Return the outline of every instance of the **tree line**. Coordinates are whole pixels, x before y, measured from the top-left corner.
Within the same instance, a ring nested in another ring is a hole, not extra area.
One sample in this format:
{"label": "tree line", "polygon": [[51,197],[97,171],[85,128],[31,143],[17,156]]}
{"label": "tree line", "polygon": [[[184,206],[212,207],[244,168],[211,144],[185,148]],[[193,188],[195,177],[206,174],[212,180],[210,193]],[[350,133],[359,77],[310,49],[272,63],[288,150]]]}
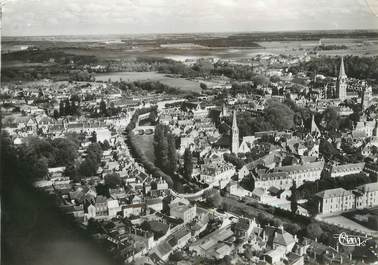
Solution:
{"label": "tree line", "polygon": [[154,142],[154,149],[156,160],[155,164],[165,172],[168,174],[175,174],[177,170],[177,160],[176,141],[175,137],[170,131],[169,127],[166,125],[159,124],[155,127]]}
{"label": "tree line", "polygon": [[125,131],[127,138],[127,142],[130,150],[136,158],[136,160],[142,164],[148,173],[152,174],[152,176],[156,178],[163,177],[170,187],[173,187],[173,181],[171,177],[167,174],[163,172],[163,171],[147,158],[143,151],[137,143],[133,130],[136,126],[138,119],[139,115],[147,113],[152,111],[156,111],[156,107],[151,107],[153,108],[137,109],[132,117],[130,122]]}
{"label": "tree line", "polygon": [[[346,71],[347,76],[359,79],[373,79],[376,83],[378,80],[378,56],[370,57],[350,56],[344,56],[345,73]],[[301,71],[323,74],[327,76],[338,76],[339,72],[340,64],[340,57],[322,56],[318,58],[313,58],[307,62],[303,62],[298,65],[289,67],[289,71],[295,74]]]}
{"label": "tree line", "polygon": [[14,146],[11,138],[6,132],[2,132],[2,164],[5,170],[11,170],[12,173],[17,172],[13,175],[19,176],[30,182],[37,179],[44,179],[48,174],[48,168],[55,167],[66,167],[64,174],[74,180],[80,180],[81,177],[87,177],[96,175],[97,170],[101,163],[102,147],[99,143],[92,143],[88,146],[86,158],[83,160],[79,159],[78,149],[81,141],[79,135],[75,134],[68,134],[65,138],[43,139],[36,137],[30,137],[26,139],[25,143],[19,146]]}
{"label": "tree line", "polygon": [[377,181],[376,176],[370,175],[370,176],[364,173],[359,173],[357,174],[352,174],[341,177],[323,177],[315,181],[307,181],[301,186],[297,189],[298,193],[297,194],[299,198],[307,199],[317,193],[323,191],[327,189],[339,188],[340,187],[349,190],[356,188],[357,186]]}

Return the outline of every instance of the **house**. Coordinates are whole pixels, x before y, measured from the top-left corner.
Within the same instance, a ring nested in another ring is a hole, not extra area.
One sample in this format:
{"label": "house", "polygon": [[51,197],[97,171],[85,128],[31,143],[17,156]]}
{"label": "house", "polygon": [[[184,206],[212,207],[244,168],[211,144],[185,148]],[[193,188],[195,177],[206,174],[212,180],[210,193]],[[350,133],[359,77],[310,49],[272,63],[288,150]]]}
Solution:
{"label": "house", "polygon": [[247,218],[239,218],[238,222],[233,225],[232,229],[236,237],[240,238],[245,240],[248,239],[251,234],[253,230],[253,228],[257,227],[257,225],[254,219],[252,220],[251,220]]}
{"label": "house", "polygon": [[355,208],[355,199],[354,195],[352,191],[348,191],[342,188],[336,188],[334,189],[330,189],[320,192],[315,195],[318,200],[318,212],[324,214],[330,214],[330,213],[346,211]]}
{"label": "house", "polygon": [[304,182],[309,181],[314,181],[319,179],[324,166],[324,161],[316,161],[318,162],[309,163],[302,165],[293,165],[277,167],[273,169],[257,169],[252,171],[255,182],[255,188],[261,188],[268,189],[272,186],[282,190],[286,190],[290,189],[294,181],[296,181],[297,186],[301,186]]}
{"label": "house", "polygon": [[341,177],[347,175],[353,174],[357,174],[362,172],[365,166],[365,163],[361,162],[363,163],[349,163],[351,164],[338,165],[332,166],[331,171],[331,177]]}
{"label": "house", "polygon": [[101,195],[99,196],[97,196],[95,202],[96,214],[96,218],[104,218],[108,216],[108,212],[107,201],[106,197],[105,197]]}
{"label": "house", "polygon": [[189,246],[189,250],[196,252],[197,255],[203,256],[211,258],[221,259],[225,256],[231,254],[233,247],[232,243],[234,239],[234,234],[230,226],[226,226],[211,233],[196,241]]}
{"label": "house", "polygon": [[116,217],[117,213],[121,211],[121,206],[120,208],[119,203],[117,199],[108,199],[107,202],[108,214],[109,218],[111,218]]}
{"label": "house", "polygon": [[80,218],[84,217],[84,209],[83,205],[73,205],[72,208],[71,212],[74,217],[76,218]]}
{"label": "house", "polygon": [[352,132],[352,136],[357,137],[357,135],[363,134],[365,137],[369,137],[373,136],[373,132],[375,127],[376,127],[376,122],[375,120],[371,121],[362,120],[358,122],[357,123],[355,128]]}
{"label": "house", "polygon": [[167,261],[169,257],[169,256],[174,250],[182,248],[186,245],[191,237],[191,232],[185,225],[181,225],[174,228],[166,239],[162,240],[159,244],[150,251],[150,258],[156,261]]}
{"label": "house", "polygon": [[159,212],[163,210],[163,198],[159,197],[158,198],[154,198],[146,199],[146,206],[147,208],[151,208],[156,211]]}
{"label": "house", "polygon": [[192,206],[192,205],[181,204],[183,203],[173,204],[172,203],[169,205],[170,209],[170,216],[174,216],[173,217],[182,219],[185,222],[183,223],[187,223],[193,220],[196,216],[196,205]]}
{"label": "house", "polygon": [[251,196],[252,192],[248,190],[247,190],[240,186],[239,182],[233,181],[231,180],[227,188],[227,189],[230,194],[231,195],[236,196],[240,198],[247,196]]}
{"label": "house", "polygon": [[277,247],[279,248],[272,249],[265,253],[264,252],[264,257],[265,259],[268,263],[273,265],[278,264],[286,257],[285,248],[286,247]]}
{"label": "house", "polygon": [[145,208],[145,204],[143,203],[139,204],[130,204],[123,207],[123,216],[126,217],[134,216],[138,216],[142,214]]}
{"label": "house", "polygon": [[168,184],[164,179],[160,178],[156,183],[156,189],[159,190],[168,190]]}
{"label": "house", "polygon": [[87,217],[88,219],[92,218],[96,218],[96,207],[92,204],[91,203],[88,207],[88,212]]}
{"label": "house", "polygon": [[230,181],[232,176],[236,173],[235,168],[232,164],[226,162],[220,159],[216,159],[208,162],[201,166],[200,170],[199,181],[205,183],[209,185],[219,186],[220,188],[224,188],[229,182]]}
{"label": "house", "polygon": [[267,201],[270,196],[269,195],[266,189],[262,188],[255,188],[250,196],[254,199],[259,202],[264,203]]}
{"label": "house", "polygon": [[242,142],[238,150],[239,153],[246,153],[250,152],[254,145],[254,142],[258,139],[254,136],[245,136],[244,138],[243,136]]}
{"label": "house", "polygon": [[359,186],[356,189],[356,208],[361,208],[374,207],[378,205],[378,182],[374,182],[376,183],[370,183]]}

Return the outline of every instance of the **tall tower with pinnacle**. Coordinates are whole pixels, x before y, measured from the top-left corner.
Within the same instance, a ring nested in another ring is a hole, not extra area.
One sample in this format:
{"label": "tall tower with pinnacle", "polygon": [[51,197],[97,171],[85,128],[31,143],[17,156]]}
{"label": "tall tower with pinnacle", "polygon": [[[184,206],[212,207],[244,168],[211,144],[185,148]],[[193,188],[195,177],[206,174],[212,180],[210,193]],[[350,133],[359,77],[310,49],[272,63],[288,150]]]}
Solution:
{"label": "tall tower with pinnacle", "polygon": [[232,136],[231,152],[236,154],[238,153],[239,145],[239,130],[237,124],[236,113],[235,109],[233,113],[232,129],[232,133],[231,138]]}
{"label": "tall tower with pinnacle", "polygon": [[311,133],[315,133],[320,135],[320,131],[318,127],[315,122],[314,115],[312,115],[312,118],[310,131]]}
{"label": "tall tower with pinnacle", "polygon": [[372,90],[371,86],[366,85],[368,84],[363,83],[362,94],[361,100],[361,104],[362,110],[366,110],[369,107],[372,96]]}
{"label": "tall tower with pinnacle", "polygon": [[341,100],[345,100],[347,97],[346,91],[347,89],[347,76],[345,72],[344,63],[343,57],[341,57],[341,62],[339,71],[339,75],[337,79],[336,92],[337,97]]}

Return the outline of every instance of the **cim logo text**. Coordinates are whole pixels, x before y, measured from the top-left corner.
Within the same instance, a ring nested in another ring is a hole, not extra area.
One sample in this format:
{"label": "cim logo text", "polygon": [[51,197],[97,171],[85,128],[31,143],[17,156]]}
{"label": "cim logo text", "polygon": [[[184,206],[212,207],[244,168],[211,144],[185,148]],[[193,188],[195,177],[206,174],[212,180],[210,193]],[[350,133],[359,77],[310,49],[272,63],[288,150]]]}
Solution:
{"label": "cim logo text", "polygon": [[366,237],[362,237],[355,235],[349,235],[345,232],[343,232],[333,237],[338,238],[339,243],[343,246],[365,246],[367,241],[372,238]]}

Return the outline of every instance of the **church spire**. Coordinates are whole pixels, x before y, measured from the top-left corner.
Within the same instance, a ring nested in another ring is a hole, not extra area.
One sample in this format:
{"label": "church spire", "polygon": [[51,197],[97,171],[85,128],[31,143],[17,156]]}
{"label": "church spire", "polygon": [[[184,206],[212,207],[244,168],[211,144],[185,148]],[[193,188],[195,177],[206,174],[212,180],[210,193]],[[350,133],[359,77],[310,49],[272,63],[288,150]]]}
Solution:
{"label": "church spire", "polygon": [[339,78],[346,78],[347,76],[345,72],[344,61],[342,56],[341,59],[339,74]]}
{"label": "church spire", "polygon": [[237,124],[236,110],[235,109],[233,113],[232,130],[232,139],[231,148],[231,152],[236,154],[238,153],[239,145],[239,130]]}
{"label": "church spire", "polygon": [[234,109],[233,114],[233,118],[232,127],[233,131],[235,128],[238,129],[236,116],[236,112]]}
{"label": "church spire", "polygon": [[310,129],[312,134],[314,132],[319,134],[320,136],[320,131],[318,127],[315,122],[314,115],[312,115],[311,129],[310,127]]}
{"label": "church spire", "polygon": [[346,99],[347,97],[347,77],[345,72],[344,63],[343,57],[341,57],[341,60],[339,74],[338,79],[337,77],[336,92],[337,98],[338,98],[342,101]]}

